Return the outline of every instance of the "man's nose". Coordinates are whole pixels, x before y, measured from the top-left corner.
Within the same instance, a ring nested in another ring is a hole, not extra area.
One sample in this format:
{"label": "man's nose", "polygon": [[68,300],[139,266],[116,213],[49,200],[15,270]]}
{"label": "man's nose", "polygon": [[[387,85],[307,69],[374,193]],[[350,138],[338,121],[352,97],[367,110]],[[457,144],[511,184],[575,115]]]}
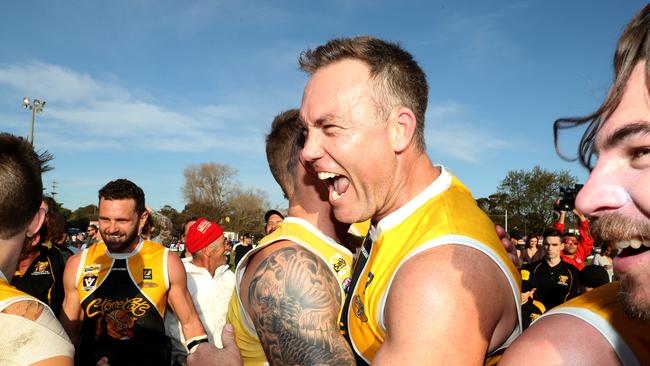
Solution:
{"label": "man's nose", "polygon": [[621,175],[615,162],[610,162],[599,159],[598,163],[590,175],[587,181],[578,194],[576,200],[576,208],[585,215],[590,216],[597,217],[607,212],[614,211],[624,206],[630,199],[628,192],[620,180]]}

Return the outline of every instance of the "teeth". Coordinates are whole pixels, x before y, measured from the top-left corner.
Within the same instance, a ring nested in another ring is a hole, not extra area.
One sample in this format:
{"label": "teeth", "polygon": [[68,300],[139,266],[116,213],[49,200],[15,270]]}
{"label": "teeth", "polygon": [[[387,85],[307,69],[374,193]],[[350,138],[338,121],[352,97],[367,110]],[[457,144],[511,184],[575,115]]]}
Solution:
{"label": "teeth", "polygon": [[620,249],[624,249],[630,246],[630,241],[626,240],[622,241],[620,241],[617,243],[617,247]]}
{"label": "teeth", "polygon": [[630,245],[633,249],[637,249],[640,248],[641,244],[641,241],[639,240],[633,239],[629,241]]}
{"label": "teeth", "polygon": [[341,198],[346,194],[344,193],[340,195],[336,191],[332,191],[332,198],[335,200],[337,200]]}
{"label": "teeth", "polygon": [[318,172],[318,178],[321,180],[325,180],[327,179],[336,177],[337,175],[333,173],[329,172]]}

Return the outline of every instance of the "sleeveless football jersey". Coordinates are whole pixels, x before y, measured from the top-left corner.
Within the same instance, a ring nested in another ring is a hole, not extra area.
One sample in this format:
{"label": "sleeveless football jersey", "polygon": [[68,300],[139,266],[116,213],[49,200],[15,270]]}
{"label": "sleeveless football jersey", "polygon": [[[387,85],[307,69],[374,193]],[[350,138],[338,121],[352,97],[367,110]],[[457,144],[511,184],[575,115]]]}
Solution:
{"label": "sleeveless football jersey", "polygon": [[620,303],[616,298],[620,288],[620,282],[614,282],[595,289],[577,297],[555,308],[543,315],[539,319],[556,314],[564,314],[574,316],[588,323],[600,332],[611,345],[623,365],[650,365],[650,325],[641,321],[633,320],[626,316]]}
{"label": "sleeveless football jersey", "polygon": [[275,231],[262,239],[257,247],[249,252],[242,260],[236,270],[236,284],[229,308],[228,315],[228,322],[232,324],[235,330],[236,340],[245,365],[264,365],[268,364],[263,348],[256,333],[253,322],[244,309],[239,296],[241,280],[252,255],[267,246],[277,241],[286,240],[293,242],[310,251],[326,263],[341,285],[341,298],[344,299],[344,282],[349,282],[352,259],[352,255],[349,250],[339,244],[333,239],[318,231],[315,227],[305,220],[294,217],[287,217],[278,227]]}
{"label": "sleeveless football jersey", "polygon": [[[518,323],[511,336],[503,345],[508,343],[521,332],[520,275],[508,256],[496,234],[494,225],[476,204],[471,194],[463,184],[441,167],[441,174],[433,183],[412,200],[380,221],[375,228],[371,228],[369,235],[374,240],[369,254],[362,252],[367,258],[364,267],[355,269],[355,273],[360,270],[360,275],[353,285],[352,294],[342,319],[342,330],[351,343],[359,364],[363,362],[370,363],[385,339],[384,308],[392,280],[403,263],[410,258],[428,249],[452,243],[471,247],[485,254],[499,266],[510,285],[512,296],[518,310]],[[496,351],[500,346],[488,351]]]}
{"label": "sleeveless football jersey", "polygon": [[81,344],[76,353],[81,364],[94,364],[99,357],[108,356],[110,364],[123,365],[162,365],[165,359],[165,342],[164,317],[169,286],[167,267],[167,248],[154,242],[141,240],[137,247],[130,253],[109,253],[104,242],[97,243],[83,251],[76,277],[77,288],[84,316],[81,334]]}

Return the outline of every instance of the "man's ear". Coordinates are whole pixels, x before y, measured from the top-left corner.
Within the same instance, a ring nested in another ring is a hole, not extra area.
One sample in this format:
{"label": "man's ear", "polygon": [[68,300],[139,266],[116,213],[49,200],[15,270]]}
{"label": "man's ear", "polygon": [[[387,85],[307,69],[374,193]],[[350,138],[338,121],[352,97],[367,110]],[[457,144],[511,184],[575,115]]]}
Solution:
{"label": "man's ear", "polygon": [[142,230],[149,216],[149,213],[146,209],[140,216],[139,221],[139,226],[138,231],[141,235],[142,231]]}
{"label": "man's ear", "polygon": [[34,216],[28,225],[27,228],[26,234],[28,238],[31,238],[38,233],[44,221],[46,213],[44,208],[39,208]]}
{"label": "man's ear", "polygon": [[413,112],[410,108],[402,107],[397,107],[391,112],[391,116],[389,118],[391,136],[390,136],[394,151],[397,153],[404,151],[412,142],[415,132],[417,124],[416,118]]}

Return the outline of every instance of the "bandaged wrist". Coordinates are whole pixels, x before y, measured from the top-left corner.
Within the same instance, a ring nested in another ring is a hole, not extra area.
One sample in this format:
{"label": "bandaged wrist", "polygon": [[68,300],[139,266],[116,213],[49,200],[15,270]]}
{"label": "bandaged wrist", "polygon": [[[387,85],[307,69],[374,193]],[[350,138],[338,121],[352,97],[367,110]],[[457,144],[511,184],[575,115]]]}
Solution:
{"label": "bandaged wrist", "polygon": [[190,354],[194,352],[198,346],[202,343],[207,343],[209,342],[208,337],[207,335],[202,335],[200,336],[194,337],[186,341],[186,347],[187,347]]}

